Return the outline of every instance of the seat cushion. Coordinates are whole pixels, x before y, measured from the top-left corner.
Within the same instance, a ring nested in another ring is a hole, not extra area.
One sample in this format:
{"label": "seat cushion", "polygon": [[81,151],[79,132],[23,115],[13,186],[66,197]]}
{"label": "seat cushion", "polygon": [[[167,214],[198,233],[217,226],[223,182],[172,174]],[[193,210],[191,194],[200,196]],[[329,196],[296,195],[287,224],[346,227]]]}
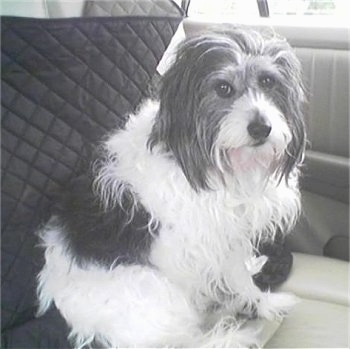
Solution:
{"label": "seat cushion", "polygon": [[348,317],[349,307],[335,303],[303,298],[300,302],[283,322],[265,346],[267,348],[330,348],[349,347],[348,338]]}
{"label": "seat cushion", "polygon": [[281,291],[294,293],[301,298],[322,301],[322,302],[333,303],[349,307],[350,303],[348,291],[348,281],[349,263],[339,260],[320,256],[297,253],[293,253],[294,259],[294,264],[288,279],[279,289]]}
{"label": "seat cushion", "polygon": [[331,347],[349,347],[348,329],[349,327],[349,309],[348,280],[349,263],[342,261],[324,257],[294,253],[294,264],[289,278],[277,291],[291,292],[297,295],[301,301],[283,321],[264,346],[268,348],[277,348],[286,347],[290,348]]}

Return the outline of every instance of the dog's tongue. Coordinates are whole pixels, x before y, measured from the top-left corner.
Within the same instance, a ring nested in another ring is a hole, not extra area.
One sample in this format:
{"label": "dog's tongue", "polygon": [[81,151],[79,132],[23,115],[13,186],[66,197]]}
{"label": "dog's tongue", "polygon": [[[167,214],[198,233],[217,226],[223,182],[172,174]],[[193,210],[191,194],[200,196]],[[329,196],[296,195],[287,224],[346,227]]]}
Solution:
{"label": "dog's tongue", "polygon": [[256,148],[246,147],[241,147],[239,148],[233,148],[228,150],[228,154],[231,164],[234,169],[238,169],[242,171],[248,171],[253,169],[257,167],[262,167],[266,168],[270,165],[273,160],[273,156],[270,152],[266,151],[262,151]]}
{"label": "dog's tongue", "polygon": [[247,161],[248,159],[246,152],[244,152],[243,148],[233,148],[228,150],[228,154],[230,159],[232,163],[237,164],[243,163]]}

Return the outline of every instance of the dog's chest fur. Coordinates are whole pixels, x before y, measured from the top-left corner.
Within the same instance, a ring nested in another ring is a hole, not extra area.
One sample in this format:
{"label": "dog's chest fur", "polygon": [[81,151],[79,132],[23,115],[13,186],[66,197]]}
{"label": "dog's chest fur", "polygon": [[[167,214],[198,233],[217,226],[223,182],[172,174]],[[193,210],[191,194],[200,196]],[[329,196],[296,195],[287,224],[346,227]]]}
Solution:
{"label": "dog's chest fur", "polygon": [[159,104],[148,101],[142,108],[138,115],[131,117],[125,129],[110,138],[106,145],[111,162],[104,165],[114,178],[115,183],[108,183],[115,187],[124,188],[123,182],[135,194],[136,200],[141,202],[159,228],[150,250],[150,261],[172,280],[185,287],[198,288],[208,284],[208,279],[219,280],[225,277],[235,259],[248,261],[252,257],[253,249],[252,243],[257,237],[266,238],[274,234],[277,228],[287,229],[292,225],[299,209],[299,197],[296,182],[287,186],[285,182],[272,179],[263,186],[258,185],[259,176],[253,172],[245,174],[245,196],[233,177],[228,179],[225,186],[221,181],[213,182],[216,189],[196,192],[191,187],[174,159],[159,148],[154,148],[151,152],[146,145]]}

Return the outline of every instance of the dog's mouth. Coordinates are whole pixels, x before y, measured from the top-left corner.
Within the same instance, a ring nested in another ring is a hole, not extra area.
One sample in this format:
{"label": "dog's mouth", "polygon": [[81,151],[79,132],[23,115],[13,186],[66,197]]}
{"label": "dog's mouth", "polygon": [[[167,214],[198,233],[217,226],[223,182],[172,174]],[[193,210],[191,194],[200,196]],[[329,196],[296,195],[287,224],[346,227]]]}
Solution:
{"label": "dog's mouth", "polygon": [[264,141],[260,141],[253,144],[242,146],[235,148],[230,148],[226,150],[226,154],[231,166],[234,170],[247,171],[259,168],[270,168],[271,164],[275,162],[279,157],[278,153],[274,147],[268,142]]}

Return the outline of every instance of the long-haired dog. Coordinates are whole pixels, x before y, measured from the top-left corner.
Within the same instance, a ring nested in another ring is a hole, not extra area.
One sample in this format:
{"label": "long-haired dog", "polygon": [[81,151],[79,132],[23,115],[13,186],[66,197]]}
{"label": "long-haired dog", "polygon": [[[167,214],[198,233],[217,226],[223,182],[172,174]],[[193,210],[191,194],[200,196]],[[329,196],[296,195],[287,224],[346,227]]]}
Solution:
{"label": "long-haired dog", "polygon": [[295,303],[295,297],[288,294],[261,291],[254,283],[252,276],[260,271],[267,258],[257,255],[258,242],[273,240],[277,230],[286,233],[294,226],[300,210],[300,195],[298,187],[298,166],[302,160],[305,146],[305,129],[302,115],[303,93],[300,64],[288,43],[274,35],[267,36],[248,29],[232,28],[188,38],[179,46],[175,61],[163,77],[158,99],[146,101],[135,115],[131,115],[124,128],[111,134],[104,144],[101,159],[93,164],[93,175],[75,181],[57,213],[39,233],[45,252],[45,265],[38,277],[39,314],[44,313],[53,302],[71,327],[71,337],[79,348],[94,343],[111,347],[139,346],[146,347],[203,346],[230,347],[253,346],[256,337],[242,326],[242,319],[257,317],[269,319],[283,316]]}

